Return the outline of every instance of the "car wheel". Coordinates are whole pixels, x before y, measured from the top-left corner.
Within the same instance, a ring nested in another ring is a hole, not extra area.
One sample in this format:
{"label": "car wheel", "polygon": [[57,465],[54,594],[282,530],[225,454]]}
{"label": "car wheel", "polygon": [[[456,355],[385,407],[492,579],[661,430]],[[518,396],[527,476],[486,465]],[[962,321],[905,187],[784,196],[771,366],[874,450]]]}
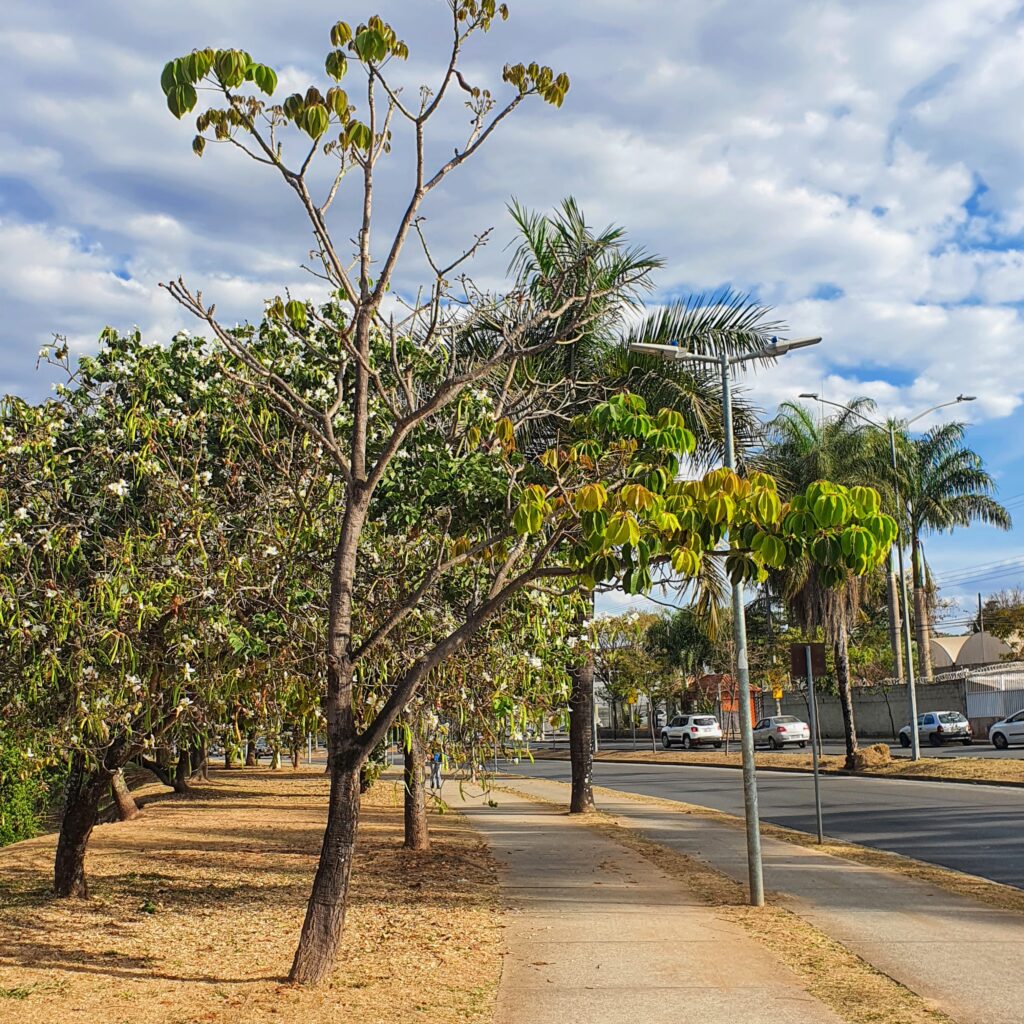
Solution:
{"label": "car wheel", "polygon": [[802,749],[806,747],[806,741],[799,741],[799,747]]}
{"label": "car wheel", "polygon": [[692,746],[692,742],[688,736],[684,736],[682,744],[684,750],[689,750]]}
{"label": "car wheel", "polygon": [[962,741],[964,746],[968,746],[973,744],[973,740],[972,738],[968,738]]}
{"label": "car wheel", "polygon": [[911,745],[911,741],[910,736],[902,732],[899,737],[899,741],[902,748],[909,748]]}
{"label": "car wheel", "polygon": [[672,745],[671,741],[667,733],[663,733],[661,738],[662,740],[662,744],[665,749],[670,749]]}
{"label": "car wheel", "polygon": [[943,739],[938,733],[932,732],[929,736],[929,741],[930,745],[934,746],[938,746],[942,745]]}
{"label": "car wheel", "polygon": [[719,741],[714,743],[714,748],[717,749],[721,749],[723,743]]}
{"label": "car wheel", "polygon": [[768,745],[772,750],[776,750],[780,748],[780,743],[773,737],[769,737]]}
{"label": "car wheel", "polygon": [[991,740],[992,743],[995,748],[1001,750],[1006,750],[1009,746],[1008,741],[1004,734],[997,732],[992,735]]}

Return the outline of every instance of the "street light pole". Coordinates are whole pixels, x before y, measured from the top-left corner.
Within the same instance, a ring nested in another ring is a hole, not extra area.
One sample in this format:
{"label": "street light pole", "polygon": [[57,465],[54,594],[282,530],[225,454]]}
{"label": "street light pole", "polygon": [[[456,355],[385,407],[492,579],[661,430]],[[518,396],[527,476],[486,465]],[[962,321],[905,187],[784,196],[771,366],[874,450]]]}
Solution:
{"label": "street light pole", "polygon": [[[739,711],[749,888],[749,901],[752,906],[763,906],[765,902],[759,824],[759,817],[754,754],[753,732],[743,584],[739,582],[732,585],[733,635],[736,657]],[[775,338],[760,351],[732,357],[725,351],[719,357],[689,352],[678,345],[635,343],[629,346],[630,350],[670,360],[682,360],[718,365],[722,379],[723,425],[726,467],[735,471],[735,450],[733,433],[732,392],[732,366],[750,361],[775,358],[795,349],[816,345],[821,341],[818,337],[780,343]]]}
{"label": "street light pole", "polygon": [[[850,406],[824,399],[815,393],[803,393],[799,397],[813,400],[838,408],[854,415],[869,425],[888,432],[896,504],[896,508],[900,515],[897,543],[898,559],[902,599],[902,617],[906,664],[906,674],[908,690],[908,708],[911,739],[911,760],[920,760],[920,741],[917,714],[916,683],[914,669],[908,598],[904,561],[904,541],[902,523],[902,514],[896,446],[896,422],[891,420],[886,427]],[[974,401],[976,397],[960,394],[955,399],[933,406],[902,422],[907,427],[935,411],[962,403]]]}
{"label": "street light pole", "polygon": [[[749,895],[751,906],[764,906],[764,892],[754,751],[743,581],[741,580],[732,585],[732,607],[738,689],[744,800],[748,861]],[[735,470],[735,457],[732,418],[731,369],[729,356],[724,353],[721,358],[725,447],[725,464],[728,469]]]}
{"label": "street light pole", "polygon": [[[905,672],[908,690],[908,709],[911,737],[911,759],[915,761],[920,759],[920,740],[918,724],[915,673],[913,661],[908,598],[904,560],[904,542],[902,524],[898,522],[898,564],[903,608],[902,613],[902,624],[904,644],[906,651],[906,667]],[[889,428],[890,451],[897,511],[901,508],[894,422],[890,421]]]}

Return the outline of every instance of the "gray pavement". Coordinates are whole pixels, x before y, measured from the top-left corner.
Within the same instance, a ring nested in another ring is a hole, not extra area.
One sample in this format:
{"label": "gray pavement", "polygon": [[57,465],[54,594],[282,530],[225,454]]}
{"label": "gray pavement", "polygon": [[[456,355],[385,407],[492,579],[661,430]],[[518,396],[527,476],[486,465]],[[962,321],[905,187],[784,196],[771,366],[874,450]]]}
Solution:
{"label": "gray pavement", "polygon": [[[768,890],[783,894],[788,907],[876,967],[963,1024],[1021,1024],[1024,1020],[1024,1002],[1017,998],[1024,961],[1024,918],[906,877],[779,840],[763,838],[765,879]],[[684,814],[624,798],[603,798],[600,808],[649,839],[703,861],[744,883],[747,877],[743,829],[706,818]],[[509,785],[524,793],[558,801],[567,800],[567,786],[550,781],[509,781]]]}
{"label": "gray pavement", "polygon": [[[820,777],[825,830],[831,836],[915,858],[1024,888],[1024,789],[963,784],[829,776]],[[740,815],[744,811],[739,770],[654,764],[646,765],[594,762],[594,783],[613,789],[693,803]],[[761,815],[764,821],[814,832],[813,780],[810,775],[758,770],[758,792]],[[524,761],[514,769],[532,777],[567,780],[571,769],[568,761],[540,760],[531,765]]]}
{"label": "gray pavement", "polygon": [[502,865],[500,880],[508,911],[505,955],[494,1024],[675,1024],[682,1016],[709,1024],[841,1024],[837,1015],[808,994],[795,976],[740,928],[702,903],[680,883],[637,854],[554,808],[500,793],[496,809],[475,803],[459,806],[488,841]]}

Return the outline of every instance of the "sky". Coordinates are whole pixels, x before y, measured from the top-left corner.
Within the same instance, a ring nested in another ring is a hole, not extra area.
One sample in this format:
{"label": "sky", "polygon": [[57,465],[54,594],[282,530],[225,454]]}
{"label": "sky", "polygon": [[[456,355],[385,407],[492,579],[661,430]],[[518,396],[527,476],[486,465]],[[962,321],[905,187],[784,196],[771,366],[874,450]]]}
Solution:
{"label": "sky", "polygon": [[[501,93],[500,68],[505,61],[536,60],[568,73],[573,85],[562,109],[529,103],[428,203],[424,228],[439,256],[454,255],[478,230],[494,227],[492,240],[470,267],[478,281],[500,286],[511,232],[505,206],[511,198],[547,210],[571,193],[594,224],[621,224],[634,242],[664,258],[652,303],[728,285],[770,304],[793,336],[822,335],[822,345],[795,353],[745,383],[766,412],[806,391],[843,403],[863,394],[878,402],[878,415],[906,417],[965,392],[978,400],[957,410],[1010,507],[1024,519],[1024,177],[1024,10],[1008,0],[773,0],[685,3],[647,0],[510,0],[512,18],[468,51],[462,68],[469,82]],[[282,95],[316,82],[326,89],[322,63],[331,22],[382,13],[410,45],[412,59],[398,73],[408,92],[438,77],[448,30],[443,0],[397,0],[332,8],[306,0],[280,5],[102,0],[85,5],[7,0],[0,38],[5,115],[0,139],[0,389],[39,398],[50,383],[35,367],[37,350],[58,332],[86,351],[104,326],[138,327],[155,341],[191,324],[158,284],[182,274],[231,321],[258,318],[264,298],[288,288],[315,297],[316,285],[300,268],[310,243],[292,196],[269,172],[224,147],[210,147],[201,162],[190,153],[191,126],[169,116],[158,83],[162,63],[197,46],[238,46],[280,70]],[[970,605],[975,595],[1024,582],[1024,532],[975,528],[926,540],[928,558],[946,596]],[[381,176],[378,206],[386,220],[400,205],[408,179],[406,141],[396,134],[393,166]],[[459,143],[468,116],[457,102],[445,112],[427,149],[430,160],[443,161]],[[338,237],[348,237],[353,194],[343,189],[335,206]],[[413,289],[417,268],[412,260],[400,274],[400,285]]]}

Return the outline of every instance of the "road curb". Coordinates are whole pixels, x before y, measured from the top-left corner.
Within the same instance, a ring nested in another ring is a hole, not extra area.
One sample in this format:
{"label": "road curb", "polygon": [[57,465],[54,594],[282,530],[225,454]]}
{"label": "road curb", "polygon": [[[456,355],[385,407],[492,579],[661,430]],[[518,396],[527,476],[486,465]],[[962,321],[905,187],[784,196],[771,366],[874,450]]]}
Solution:
{"label": "road curb", "polygon": [[[916,775],[888,775],[832,769],[819,772],[823,776],[833,776],[894,782],[926,782],[950,784],[960,784],[1017,789],[1024,789],[1024,782],[1015,782],[1003,780],[959,779],[942,776]],[[629,764],[659,767],[676,767],[742,770],[742,764],[673,761],[661,762],[627,758],[605,759],[595,755],[594,762],[602,764]],[[767,767],[758,765],[756,771],[761,772],[812,775],[814,770],[789,766]],[[534,755],[534,760],[568,761],[569,757],[553,756],[549,754]]]}

